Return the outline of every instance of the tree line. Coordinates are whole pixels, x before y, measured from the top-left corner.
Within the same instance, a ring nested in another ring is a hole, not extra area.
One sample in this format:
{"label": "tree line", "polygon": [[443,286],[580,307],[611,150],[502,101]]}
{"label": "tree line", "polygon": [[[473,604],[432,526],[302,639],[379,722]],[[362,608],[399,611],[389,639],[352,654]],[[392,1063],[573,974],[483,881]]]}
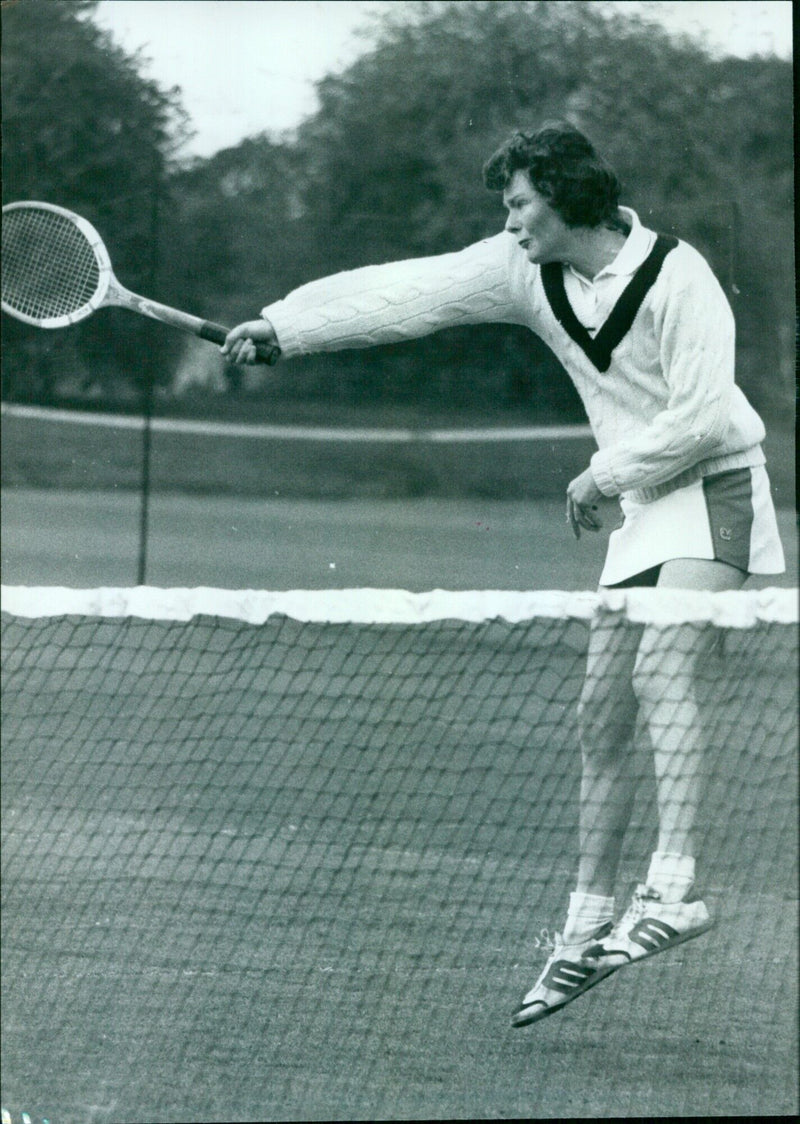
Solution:
{"label": "tree line", "polygon": [[[94,0],[22,0],[3,11],[3,199],[39,198],[72,207],[102,230],[121,281],[131,288],[209,318],[238,322],[304,281],[365,264],[454,250],[501,228],[501,201],[482,186],[481,165],[509,132],[561,117],[584,129],[621,175],[624,203],[633,206],[647,226],[680,234],[707,255],[728,295],[737,319],[739,379],[756,406],[772,416],[792,408],[794,372],[792,64],[773,57],[714,57],[700,45],[602,3],[511,0],[423,3],[397,7],[372,28],[362,56],[318,85],[319,109],[288,136],[263,132],[206,159],[177,159],[189,126],[178,93],[143,77],[142,58],[124,53],[93,21]],[[391,347],[302,358],[269,377],[268,394],[317,401],[450,404],[486,412],[505,405],[528,407],[539,416],[579,418],[581,406],[551,353],[526,329],[493,325],[458,329]],[[167,330],[112,309],[61,333],[39,333],[4,316],[4,397],[45,402],[92,395],[106,401],[134,396],[149,379],[169,392],[186,343]],[[230,392],[242,389],[242,371],[226,371]]]}

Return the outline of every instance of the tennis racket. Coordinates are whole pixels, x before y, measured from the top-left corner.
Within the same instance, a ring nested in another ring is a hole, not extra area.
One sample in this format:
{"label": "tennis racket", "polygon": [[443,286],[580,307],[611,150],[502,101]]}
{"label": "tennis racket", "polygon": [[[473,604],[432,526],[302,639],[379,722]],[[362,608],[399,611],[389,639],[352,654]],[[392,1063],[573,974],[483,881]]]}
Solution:
{"label": "tennis racket", "polygon": [[[108,252],[99,234],[87,220],[68,210],[52,204],[25,201],[6,204],[2,209],[2,309],[19,320],[46,329],[60,328],[79,322],[103,306],[119,306],[218,344],[224,343],[228,330],[222,325],[193,316],[136,294],[124,288],[114,276]],[[280,347],[260,344],[256,348],[259,361],[272,365],[280,356]]]}

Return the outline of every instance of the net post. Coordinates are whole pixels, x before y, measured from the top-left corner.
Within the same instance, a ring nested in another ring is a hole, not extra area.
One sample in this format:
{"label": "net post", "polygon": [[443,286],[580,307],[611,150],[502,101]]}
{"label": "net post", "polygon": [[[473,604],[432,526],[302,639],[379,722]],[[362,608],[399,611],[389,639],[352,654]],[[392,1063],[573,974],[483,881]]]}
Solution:
{"label": "net post", "polygon": [[[137,585],[142,586],[147,585],[147,556],[149,529],[149,511],[152,439],[152,422],[154,402],[154,370],[151,364],[146,363],[144,375],[143,401],[142,460],[141,469],[139,537],[137,571]],[[148,291],[155,292],[158,269],[159,205],[159,171],[157,155],[154,160],[151,202],[150,258],[149,263]]]}
{"label": "net post", "polygon": [[140,508],[137,571],[137,586],[147,585],[147,556],[149,525],[150,472],[152,440],[153,389],[153,373],[148,369],[145,374],[145,384],[143,394],[143,402],[142,457],[140,491]]}

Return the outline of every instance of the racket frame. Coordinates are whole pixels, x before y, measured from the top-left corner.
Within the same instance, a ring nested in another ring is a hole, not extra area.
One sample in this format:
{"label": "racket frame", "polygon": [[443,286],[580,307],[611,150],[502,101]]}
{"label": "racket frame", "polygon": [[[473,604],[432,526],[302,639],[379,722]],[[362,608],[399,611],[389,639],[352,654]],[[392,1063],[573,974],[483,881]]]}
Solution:
{"label": "racket frame", "polygon": [[[84,319],[101,307],[121,307],[220,345],[224,343],[228,330],[225,326],[197,317],[135,293],[123,286],[115,276],[107,249],[99,233],[89,221],[72,211],[58,205],[35,201],[17,201],[2,206],[3,215],[11,211],[24,208],[49,211],[66,217],[78,228],[90,244],[98,266],[99,276],[96,288],[90,299],[73,312],[55,317],[35,318],[21,312],[1,300],[3,310],[18,319],[37,327],[52,329],[67,327]],[[275,363],[281,354],[279,347],[259,343],[256,349],[259,360],[271,365]]]}
{"label": "racket frame", "polygon": [[114,278],[109,254],[100,235],[89,221],[67,209],[53,204],[33,201],[19,201],[4,205],[2,209],[3,214],[19,209],[34,209],[47,211],[67,217],[80,231],[90,244],[95,257],[99,273],[97,286],[90,299],[73,312],[54,317],[40,318],[33,317],[12,307],[4,300],[0,301],[3,310],[14,317],[33,326],[49,329],[56,329],[66,327],[83,320],[105,304],[110,303],[107,299],[108,290]]}

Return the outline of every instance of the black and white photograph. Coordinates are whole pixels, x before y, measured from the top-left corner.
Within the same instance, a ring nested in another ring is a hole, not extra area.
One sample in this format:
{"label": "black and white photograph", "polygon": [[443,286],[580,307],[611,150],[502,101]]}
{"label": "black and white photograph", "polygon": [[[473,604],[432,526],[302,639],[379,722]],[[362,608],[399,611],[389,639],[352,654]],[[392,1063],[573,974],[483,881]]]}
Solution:
{"label": "black and white photograph", "polygon": [[1,1124],[202,1124],[206,1122],[762,1117],[798,1115],[798,591],[793,5],[783,0],[2,0],[2,538],[2,962]]}

